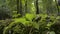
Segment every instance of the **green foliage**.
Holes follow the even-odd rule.
[[[0,20],[0,34],[3,34],[4,27],[8,26],[12,21],[13,20],[8,19],[6,20]]]
[[[36,17],[36,15],[34,14],[26,14],[25,18],[31,21],[32,19]]]
[[[52,27],[52,25],[56,23],[56,21],[57,20],[55,16],[50,16],[48,17],[48,15],[43,15],[43,14],[39,15],[41,17],[41,20],[39,20],[39,23],[37,22],[32,21],[33,18],[35,18],[35,17],[33,17],[33,15],[30,15],[30,14],[26,14],[27,16],[24,16],[20,18],[15,18],[15,19],[13,19],[13,22],[10,24],[8,26],[4,28],[3,34],[6,34],[9,33],[9,31],[13,31],[13,34],[19,33],[18,34],[25,34],[26,33],[26,34],[30,34],[30,33],[32,34],[36,32],[38,34],[39,33],[39,30],[43,32],[45,28],[45,30],[47,29],[47,30],[50,30],[50,27]],[[30,20],[29,18],[31,18]],[[48,22],[47,20],[49,20]],[[42,17],[45,16],[45,17]],[[57,18],[59,18],[57,17]],[[47,18],[49,18],[47,19]],[[52,20],[50,21],[50,20]],[[43,29],[41,30],[41,29]],[[43,15],[43,16],[42,15]],[[27,19],[28,19],[28,20]],[[36,31],[35,31],[36,30]],[[27,32],[28,32],[28,33]],[[41,32],[40,33],[41,33]]]
[[[57,8],[57,5],[56,2],[54,0],[38,0],[38,2],[36,2],[37,0],[18,0],[18,1],[17,0],[0,0],[0,19],[2,18],[2,19],[5,19],[5,20],[0,20],[0,34],[47,34],[49,32],[50,34],[55,34],[56,33],[56,34],[60,34],[60,27],[59,26],[60,26],[60,16],[57,16],[58,13],[58,10],[57,9],[59,9],[59,8]],[[38,6],[38,8],[37,8],[40,14],[36,14],[36,6]],[[10,19],[7,19],[8,16],[10,18],[10,15],[13,18],[10,20]],[[16,13],[19,11],[19,14]],[[38,3],[38,5],[35,4]],[[18,1],[19,1],[19,2]],[[22,15],[22,16],[21,16]],[[6,19],[5,18],[6,18]]]
[[[17,14],[17,11],[13,11],[12,13],[12,17],[15,18],[17,18],[21,16],[20,14]]]

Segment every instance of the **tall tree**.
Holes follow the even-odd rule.
[[[27,0],[25,0],[25,12],[28,13],[27,8]]]
[[[23,15],[22,8],[22,0],[20,0],[20,2],[19,7],[20,5],[19,9],[19,13],[22,15]]]
[[[22,5],[22,0],[17,0],[17,11],[19,12],[16,12],[22,15],[20,16],[23,16]]]
[[[55,0],[58,12],[58,16],[60,16],[60,11],[58,5],[60,4],[60,0],[58,0],[58,4],[57,5],[57,0]]]
[[[36,14],[39,14],[39,9],[38,4],[38,0],[36,0]]]
[[[19,0],[17,0],[17,13],[19,13]]]

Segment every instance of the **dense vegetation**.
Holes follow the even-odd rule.
[[[59,2],[56,0],[0,0],[0,34],[60,34],[60,9]]]

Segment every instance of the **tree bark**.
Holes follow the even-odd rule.
[[[22,7],[22,0],[17,0],[17,10],[18,12],[17,13],[22,15],[20,16],[23,16]]]
[[[39,14],[39,9],[38,4],[38,0],[36,0],[36,14]]]
[[[57,0],[55,0],[58,12],[58,16],[60,16],[60,13],[58,5],[60,6],[59,3],[60,5],[60,0],[58,0],[58,4],[57,5]]]
[[[20,5],[19,9],[20,7],[19,12],[22,16],[23,15],[22,6],[22,0],[20,0],[20,4],[19,7]]]
[[[25,2],[25,12],[28,13],[27,8],[27,0]]]
[[[19,12],[19,0],[17,0],[17,15]]]

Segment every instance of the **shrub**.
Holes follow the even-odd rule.
[[[48,31],[54,31],[55,33],[55,34],[57,29],[55,29],[55,28],[57,28],[58,26],[54,27],[55,23],[58,22],[59,19],[59,16],[56,17],[56,16],[48,16],[48,15],[43,15],[42,13],[41,15],[38,15],[40,17],[36,18],[37,17],[37,15],[34,16],[34,14],[33,15],[32,14],[27,14],[24,16],[19,18],[15,18],[15,19],[13,19],[13,22],[10,23],[9,25],[5,27],[3,31],[3,34],[9,34],[10,32],[11,34],[43,34],[44,32],[47,33]],[[36,19],[41,18],[40,20],[38,20],[38,22],[35,21]],[[54,30],[52,28],[54,28]],[[32,20],[34,20],[32,21]],[[59,24],[58,24],[59,25]],[[46,31],[46,32],[45,31]]]

